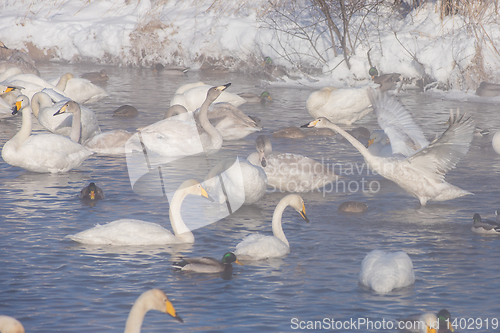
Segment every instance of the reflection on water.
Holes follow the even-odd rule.
[[[179,331],[224,331],[228,332],[291,331],[291,318],[306,320],[365,318],[393,320],[410,314],[447,308],[455,318],[493,318],[498,316],[498,300],[493,290],[498,289],[499,238],[471,233],[472,216],[476,211],[486,218],[494,218],[494,210],[499,209],[500,159],[489,146],[491,137],[475,138],[468,154],[446,177],[447,182],[470,191],[475,195],[421,207],[417,201],[393,183],[373,174],[344,173],[342,181],[361,184],[362,179],[380,184],[380,190],[374,193],[333,187],[325,190],[303,194],[307,213],[311,223],[307,224],[289,207],[283,214],[283,227],[292,251],[284,258],[235,265],[232,276],[227,277],[176,272],[170,265],[183,256],[207,256],[219,258],[251,233],[271,234],[272,212],[284,193],[270,192],[252,206],[243,206],[229,216],[227,205],[220,203],[217,190],[212,192],[215,202],[189,195],[182,206],[183,219],[204,225],[194,230],[195,243],[190,245],[131,247],[84,246],[67,239],[67,235],[122,218],[132,218],[157,223],[171,230],[168,214],[169,197],[184,180],[191,178],[203,181],[211,168],[224,158],[245,158],[255,150],[255,139],[258,134],[268,134],[282,127],[302,125],[311,119],[305,109],[305,99],[315,87],[272,85],[264,88],[274,97],[274,103],[265,105],[243,104],[241,110],[262,120],[264,130],[237,141],[225,143],[218,154],[193,156],[143,169],[131,184],[131,165],[125,157],[92,156],[79,168],[66,174],[55,175],[30,173],[0,162],[0,241],[1,245],[0,313],[18,317],[30,332],[54,332],[122,331],[131,304],[146,288],[164,289],[186,323],[181,324],[160,313],[147,314],[143,330],[150,332]],[[185,77],[154,76],[150,69],[107,67],[109,98],[88,106],[97,113],[102,130],[123,129],[133,131],[162,119],[174,91],[181,85],[202,80],[213,85],[231,82],[230,93],[264,91],[260,82],[232,73],[223,76],[201,77],[201,73],[191,72]],[[478,126],[494,131],[500,127],[497,104],[407,92],[398,95],[430,139],[444,131],[450,110],[459,107],[474,117]],[[357,275],[365,255],[376,248],[388,251],[406,250],[413,262],[416,279],[415,285],[381,295],[359,286]],[[363,165],[363,158],[350,144],[336,141],[335,137],[308,137],[303,139],[273,139],[274,152],[299,154],[347,168],[350,164]],[[78,75],[96,69],[83,65],[48,64],[41,67],[42,76],[51,79],[70,71]],[[107,196],[92,206],[84,205],[77,195],[91,180],[102,188]],[[337,213],[338,205],[347,200],[363,201],[368,205],[368,212],[359,215]],[[12,137],[20,126],[20,117],[0,122],[0,144]],[[134,118],[113,117],[113,110],[124,104],[134,105],[140,113]],[[369,115],[354,126],[377,128],[376,118]],[[142,151],[134,163],[144,166]],[[483,328],[475,332],[490,332]]]

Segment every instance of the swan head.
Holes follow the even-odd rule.
[[[0,96],[1,96],[10,92],[16,89],[23,89],[20,87],[12,86],[0,85]]]
[[[371,134],[368,143],[368,147],[375,143],[379,143],[379,142],[384,145],[388,144],[390,143],[388,138],[384,131],[382,130],[374,130]]]
[[[207,95],[207,100],[211,102],[215,101],[225,89],[226,89],[232,84],[230,83],[224,85],[212,87],[208,90]]]
[[[225,253],[221,261],[224,264],[230,264],[234,262],[235,263],[240,265],[244,265],[242,263],[238,261],[235,254],[231,252],[227,252],[229,253]]]
[[[170,117],[186,113],[188,112],[186,108],[182,105],[178,104],[173,104],[175,105],[170,106],[168,110],[165,112],[164,119],[170,118]]]
[[[54,112],[54,116],[68,112],[71,113],[75,113],[78,111],[80,111],[80,107],[78,103],[74,101],[69,101],[63,105],[55,114]]]
[[[301,126],[301,128],[310,128],[314,127],[319,128],[326,128],[328,127],[328,123],[332,123],[325,117],[320,117],[312,121],[307,124]]]
[[[162,290],[158,289],[152,289],[147,291],[140,296],[140,298],[145,298],[149,304],[150,308],[164,313],[168,314],[178,321],[183,322],[182,318],[178,315],[173,305],[169,300],[166,294]]]
[[[28,97],[24,95],[19,95],[16,99],[16,100],[12,109],[12,115],[14,115],[18,113],[21,110],[28,106],[29,106],[30,102]]]
[[[265,135],[259,135],[256,140],[256,144],[255,144],[257,152],[258,152],[259,160],[263,168],[267,166],[267,162],[266,157],[267,156],[272,153],[272,145],[270,139]]]
[[[184,183],[183,182],[179,188],[179,190],[181,189],[185,189],[186,193],[193,195],[196,195],[201,196],[213,202],[215,200],[214,199],[210,197],[210,196],[206,190],[197,180],[191,179],[190,180],[186,180]]]
[[[442,309],[437,313],[437,317],[439,322],[439,328],[446,330],[446,329],[452,332],[454,332],[454,329],[452,325],[451,324],[451,316],[450,312],[446,309]]]
[[[296,210],[307,223],[311,222],[310,221],[306,215],[305,205],[303,200],[301,196],[297,194],[291,194],[286,197],[288,197],[289,205]]]

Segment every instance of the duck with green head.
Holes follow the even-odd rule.
[[[224,254],[221,261],[211,257],[184,258],[179,262],[175,262],[173,265],[174,268],[184,271],[188,271],[200,273],[220,273],[227,272],[232,270],[232,263],[243,265],[239,262],[234,253],[230,252]]]

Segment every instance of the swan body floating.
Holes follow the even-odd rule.
[[[444,179],[445,173],[456,166],[459,160],[466,155],[473,137],[474,128],[472,119],[457,114],[456,118],[451,112],[448,129],[438,138],[426,146],[407,157],[400,155],[395,155],[391,157],[379,157],[370,153],[366,147],[348,133],[325,118],[319,118],[303,126],[312,127],[329,127],[342,135],[361,153],[371,168],[382,176],[394,182],[410,194],[418,198],[423,207],[429,200],[444,201],[460,197],[471,193],[448,183]],[[392,149],[394,154],[395,148],[391,140]]]
[[[289,194],[280,200],[275,209],[272,220],[272,226],[273,236],[268,236],[260,234],[253,234],[248,236],[236,246],[234,253],[239,259],[260,260],[268,258],[281,257],[289,253],[290,249],[289,243],[283,231],[282,224],[282,215],[286,207],[290,206],[296,210],[302,217],[305,221],[309,223],[308,219],[305,212],[305,207],[303,199],[297,194]]]
[[[500,234],[500,223],[496,221],[484,220],[482,220],[480,215],[476,212],[473,217],[473,225],[471,228],[472,231],[477,233],[488,234]]]
[[[58,89],[62,90],[64,95],[80,104],[94,103],[108,96],[108,93],[102,88],[94,84],[89,80],[81,78],[75,78],[72,73],[66,73],[53,83]]]
[[[240,110],[228,103],[217,103],[211,105],[208,110],[208,118],[212,124],[221,134],[224,141],[229,141],[242,139],[252,133],[262,130],[262,129],[255,121]],[[165,119],[178,115],[181,115],[188,112],[184,106],[177,104],[171,106],[166,112],[164,118]],[[197,121],[198,131],[204,131],[199,120],[199,114],[198,110],[192,113]]]
[[[309,113],[313,118],[324,117],[328,118],[331,122],[341,124],[350,125],[356,121],[361,119],[368,114],[371,110],[370,106],[371,104],[366,88],[348,88],[338,89],[334,87],[326,87],[310,94],[306,102],[306,107]]]
[[[441,333],[454,332],[454,329],[452,325],[452,321],[450,312],[446,309],[442,309],[436,314],[432,312],[427,312],[420,314],[415,314],[411,315],[404,319],[399,319],[398,321],[402,327],[407,328],[406,331],[418,333]]]
[[[31,106],[30,108],[28,96],[20,95],[16,103],[15,113],[22,109],[22,122],[21,129],[13,138],[6,142],[2,150],[2,157],[6,163],[34,172],[44,173],[48,172],[53,173],[66,172],[81,165],[84,160],[89,157],[92,153],[84,147],[77,143],[80,136],[80,112],[77,104],[71,101],[64,104],[62,108],[53,115],[55,116],[65,112],[69,112],[73,113],[73,126],[70,138],[61,135],[53,134],[43,134],[31,135],[32,127]]]
[[[232,271],[232,264],[233,262],[237,264],[242,265],[237,259],[234,253],[229,252],[223,255],[222,261],[218,261],[217,259],[209,257],[189,258],[185,258],[181,261],[173,264],[174,268],[184,271],[190,271],[200,273],[222,273]]]
[[[494,134],[492,141],[492,146],[494,150],[497,154],[500,154],[500,131]]]
[[[238,208],[242,205],[250,205],[255,203],[265,195],[267,184],[267,177],[265,171],[260,167],[252,164],[245,160],[228,158],[215,165],[210,171],[206,177],[205,185],[213,190],[216,186],[219,191],[218,195],[220,204],[229,201],[230,205]],[[222,179],[223,187],[217,182]],[[221,178],[217,177],[219,174]],[[224,187],[225,193],[223,192]]]
[[[205,101],[200,109],[199,116],[199,123],[203,129],[203,132],[199,134],[197,125],[191,114],[191,121],[184,121],[184,115],[177,119],[169,118],[159,121],[143,128],[139,129],[140,138],[143,144],[150,150],[162,156],[173,157],[180,157],[194,155],[204,152],[208,154],[213,154],[219,151],[222,146],[223,138],[221,134],[210,122],[208,118],[208,109],[210,105],[231,83],[224,85],[210,88],[206,94]]]
[[[181,184],[175,193],[170,203],[169,212],[170,221],[174,234],[169,231],[158,224],[134,219],[121,219],[102,225],[97,225],[92,228],[66,237],[80,243],[98,245],[158,245],[188,243],[194,243],[194,236],[181,217],[181,204],[185,197],[190,194],[210,198],[205,190],[197,180],[187,180]]]
[[[25,333],[25,330],[22,324],[16,319],[12,317],[4,315],[0,315],[0,332],[3,333]]]
[[[159,289],[150,289],[140,295],[134,303],[129,313],[125,326],[124,333],[140,333],[143,321],[145,316],[148,311],[153,310],[159,311],[168,314],[179,322],[183,322],[182,318],[177,313],[174,307],[164,292]]]
[[[361,269],[358,277],[360,284],[361,284],[379,293],[387,293],[394,289],[400,288],[414,284],[415,280],[412,261],[408,255],[403,251],[389,253],[379,250],[374,250],[366,255],[361,264]]]
[[[173,97],[171,101],[170,106],[178,104],[184,106],[188,112],[192,112],[201,107],[205,100],[207,95],[208,90],[212,87],[210,85],[195,83],[190,86],[186,87],[182,87],[177,90]],[[213,102],[217,103],[224,102],[229,103],[234,106],[237,107],[246,102],[247,101],[238,95],[223,91]]]
[[[272,146],[268,136],[262,135],[256,138],[256,146],[257,152],[251,154],[247,160],[254,165],[261,166],[265,171],[268,181],[268,186],[276,190],[302,193],[311,191],[322,187],[335,181],[338,176],[322,164],[310,158],[299,155],[287,153],[279,154],[272,153]]]
[[[84,146],[91,151],[97,154],[102,155],[108,155],[113,156],[118,155],[122,155],[127,153],[126,144],[129,139],[133,136],[133,133],[123,130],[119,129],[117,130],[106,131],[95,135],[84,143]]]
[[[38,120],[39,123],[47,130],[53,133],[68,136],[70,135],[72,123],[73,115],[69,113],[64,114],[59,117],[53,117],[53,114],[63,105],[70,100],[62,95],[51,89],[43,89],[42,91],[33,95],[31,103],[33,113]],[[81,121],[81,142],[83,143],[96,135],[101,133],[101,131],[96,114],[90,109],[80,105]]]

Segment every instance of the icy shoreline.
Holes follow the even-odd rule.
[[[482,81],[498,82],[500,68],[500,29],[500,21],[494,19],[495,11],[482,13],[482,22],[469,22],[470,18],[458,14],[441,18],[434,3],[428,3],[410,12],[405,18],[388,15],[382,23],[380,14],[376,23],[374,17],[353,18],[353,25],[364,25],[377,31],[354,45],[348,69],[341,54],[333,55],[326,36],[321,36],[314,46],[324,57],[323,62],[311,62],[315,55],[308,44],[296,36],[271,29],[265,20],[270,14],[269,2],[260,0],[248,1],[243,5],[235,1],[150,1],[146,0],[134,1],[111,0],[97,1],[69,0],[42,1],[34,3],[23,0],[7,0],[0,8],[0,40],[10,48],[26,51],[37,61],[87,62],[121,66],[151,66],[156,63],[180,65],[198,69],[205,63],[222,66],[231,71],[249,72],[261,65],[263,57],[271,56],[274,62],[307,77],[301,70],[300,64],[312,63],[324,75],[312,75],[337,86],[354,86],[369,79],[368,71],[370,67],[367,56],[369,50],[372,63],[382,72],[399,72],[405,79],[433,82],[442,89],[472,90]]]

